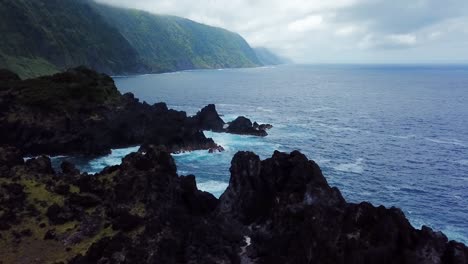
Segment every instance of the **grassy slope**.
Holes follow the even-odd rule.
[[[0,0],[0,31],[2,35],[0,43],[0,67],[8,68],[17,72],[23,77],[30,77],[55,72],[61,69],[83,65],[88,66],[103,72],[110,73],[135,72],[139,69],[137,53],[117,30],[110,26],[87,4],[77,0]]]
[[[33,178],[26,176],[27,172],[23,172],[26,174],[20,179],[12,179],[0,178],[0,190],[6,184],[17,184],[21,185],[26,195],[25,200],[27,207],[37,211],[35,217],[31,217],[25,209],[18,208],[17,216],[19,221],[9,230],[5,231],[0,231],[0,263],[63,263],[72,257],[78,254],[84,254],[93,243],[104,237],[110,237],[118,233],[110,227],[106,227],[101,224],[98,228],[97,232],[91,236],[84,238],[76,243],[65,245],[63,241],[51,240],[44,239],[45,235],[48,230],[54,230],[58,238],[64,239],[69,238],[77,234],[80,230],[81,222],[75,221],[71,221],[61,224],[52,224],[47,219],[46,213],[49,206],[56,204],[63,207],[66,196],[52,192],[50,189],[41,179]],[[19,239],[14,237],[13,233],[20,233],[25,230],[30,231],[30,234]],[[70,185],[70,193],[79,193],[79,188],[74,185]],[[86,212],[91,215],[96,208],[89,208]],[[49,180],[53,180],[47,175],[40,175]],[[55,184],[64,184],[60,181],[56,181]]]
[[[255,53],[244,39],[239,35],[226,30],[197,23],[187,19],[171,16],[156,15],[141,11],[111,7],[104,5],[95,5],[96,9],[106,18],[109,23],[115,25],[138,52],[152,70],[157,72],[198,68],[250,67],[260,65]]]

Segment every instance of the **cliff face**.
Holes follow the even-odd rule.
[[[31,0],[9,1],[1,0],[0,5],[0,31],[2,35],[0,42],[0,68],[6,68],[18,73],[22,77],[35,77],[54,73],[70,68],[84,65],[97,71],[113,75],[121,75],[205,68],[250,67],[261,65],[255,53],[246,41],[239,35],[226,30],[205,25],[181,17],[154,15],[146,12],[100,5],[90,0]]]
[[[254,51],[244,39],[239,35],[224,29],[205,25],[180,17],[153,14],[141,11],[96,4],[92,6],[112,25],[116,27],[138,53],[146,65],[154,72],[181,70],[201,68],[223,68],[252,67],[261,65]]]
[[[18,73],[23,77],[29,77],[50,74],[67,68],[85,65],[98,71],[110,74],[121,73],[136,73],[146,71],[145,67],[140,61],[137,53],[127,40],[123,37],[117,29],[107,23],[96,11],[92,9],[86,1],[68,0],[23,0],[19,1],[0,1],[0,32],[2,32],[2,38],[0,42],[0,67],[9,69]]]
[[[122,165],[107,168],[97,175],[79,174],[72,164],[62,163],[62,172],[54,172],[47,157],[42,157],[24,162],[15,148],[0,148],[0,209],[4,212],[0,217],[1,255],[4,263],[29,263],[33,260],[41,262],[66,261],[70,263],[468,263],[468,249],[462,244],[450,241],[442,234],[425,227],[421,230],[413,229],[399,209],[393,208],[375,207],[367,203],[350,204],[343,199],[338,189],[330,187],[316,164],[298,152],[288,153],[275,152],[271,158],[262,161],[254,153],[240,152],[232,160],[230,185],[219,200],[207,193],[197,190],[194,176],[178,176],[172,156],[160,149],[149,147],[143,152],[130,154],[123,159]]]

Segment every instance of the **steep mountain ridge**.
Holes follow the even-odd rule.
[[[146,71],[144,66],[139,60],[137,53],[115,28],[106,23],[102,17],[85,2],[73,0],[20,0],[16,1],[0,0],[0,31],[2,35],[0,43],[0,66],[13,70],[23,77],[28,77],[53,73],[59,70],[80,65],[85,65],[101,72],[110,73],[134,73]]]
[[[204,25],[184,18],[164,15],[157,15],[137,10],[120,8],[98,4],[93,5],[110,24],[115,25],[141,56],[145,64],[149,66],[154,72],[192,69],[197,68],[220,68],[251,67],[261,65],[254,51],[240,35],[221,28]]]
[[[2,35],[0,42],[0,68],[6,68],[18,73],[22,78],[40,76],[83,65],[110,75],[123,74],[154,73],[190,69],[252,67],[261,65],[254,51],[240,35],[223,29],[205,25],[186,19],[172,16],[156,15],[142,11],[113,7],[99,4],[89,0],[0,0],[0,31]]]

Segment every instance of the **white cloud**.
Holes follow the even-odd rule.
[[[146,10],[151,12],[176,15],[189,18],[199,22],[222,27],[240,33],[253,46],[265,46],[282,55],[301,62],[360,62],[413,61],[418,62],[437,56],[449,60],[468,59],[468,50],[466,46],[468,39],[468,0],[417,0],[413,1],[403,0],[287,0],[139,0],[95,0],[115,5]]]
[[[440,31],[434,31],[436,32],[431,32],[429,35],[429,39],[434,40],[439,38],[442,34]]]
[[[335,32],[336,35],[341,36],[349,36],[359,31],[360,31],[360,29],[354,26],[343,26],[345,27],[338,28]]]
[[[416,44],[417,40],[416,36],[411,34],[394,34],[387,36],[387,40],[392,43],[396,45],[404,45],[411,46],[415,44]]]
[[[311,30],[320,28],[323,24],[323,17],[319,15],[312,15],[306,17],[302,19],[297,20],[290,23],[289,22],[288,28],[290,31],[299,32],[305,32]]]

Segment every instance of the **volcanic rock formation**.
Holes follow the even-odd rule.
[[[0,235],[2,245],[0,252],[3,263],[63,262],[76,263],[450,263],[468,263],[468,250],[463,244],[448,240],[446,236],[427,227],[417,230],[410,225],[401,210],[394,208],[375,207],[368,203],[354,204],[345,202],[338,189],[329,186],[318,165],[297,151],[288,154],[275,152],[271,158],[262,161],[257,155],[249,152],[238,152],[232,160],[230,185],[219,200],[211,194],[197,190],[194,176],[177,176],[175,162],[169,153],[156,147],[148,146],[144,152],[132,153],[125,157],[121,165],[109,167],[95,175],[79,174],[70,163],[63,166],[63,172],[54,172],[47,157],[41,157],[24,162],[16,149],[9,147],[0,148],[0,158],[3,164],[0,179]]]

